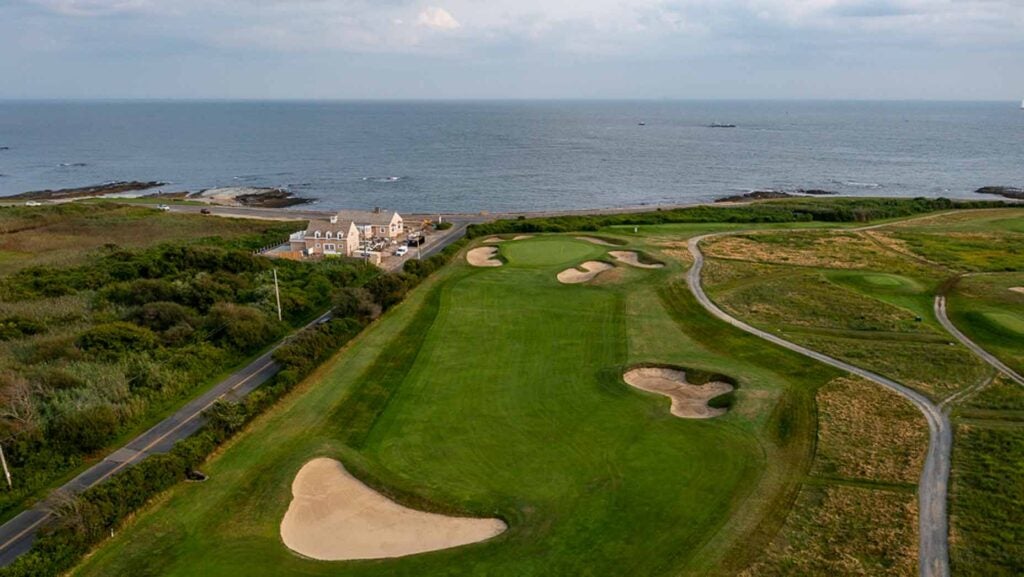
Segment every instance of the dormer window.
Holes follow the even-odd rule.
[[[320,238],[321,236],[321,232],[318,230],[314,232],[314,237],[316,238]]]
[[[327,239],[331,239],[332,237],[332,233],[333,232],[329,231],[326,233],[326,237]]]

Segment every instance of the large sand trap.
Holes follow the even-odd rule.
[[[614,265],[599,261],[586,261],[580,265],[585,271],[585,272],[575,268],[570,268],[558,273],[557,278],[560,282],[567,284],[574,284],[587,282],[591,280],[601,272],[614,268]]]
[[[1015,292],[1024,294],[1024,287],[1012,287],[1008,290]]]
[[[704,419],[719,416],[725,413],[726,409],[709,407],[707,402],[713,398],[733,390],[733,386],[724,382],[714,381],[699,385],[694,385],[687,382],[685,372],[681,370],[656,367],[645,367],[629,370],[623,377],[626,383],[642,390],[667,396],[671,399],[671,413],[679,418]]]
[[[469,264],[478,267],[497,267],[502,266],[503,262],[492,257],[497,256],[498,249],[494,247],[481,247],[472,249],[468,252],[466,257]]]
[[[618,246],[614,244],[602,239],[594,237],[584,236],[577,236],[576,239],[604,246]]]
[[[528,239],[533,238],[533,235],[519,235],[514,237],[512,240],[515,241]]]
[[[504,241],[505,240],[499,237],[489,237],[483,240],[484,243],[499,243]]]
[[[453,517],[409,509],[394,502],[364,484],[347,472],[342,463],[330,458],[317,458],[306,463],[295,477],[292,486],[293,499],[282,521],[280,532],[285,545],[301,555],[320,560],[342,560],[391,558],[450,548],[486,540],[505,531],[508,527],[502,520]]]
[[[618,260],[634,267],[648,269],[659,269],[664,267],[664,265],[660,263],[646,263],[640,262],[638,253],[631,251],[609,251],[609,255]]]

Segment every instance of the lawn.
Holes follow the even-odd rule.
[[[620,267],[600,283],[568,286],[554,280],[560,270],[604,255],[607,248],[561,237],[502,243],[503,268],[473,269],[463,264],[447,268],[374,325],[272,413],[262,419],[209,464],[210,481],[178,487],[82,565],[77,575],[424,575],[428,574],[537,575],[705,574],[707,563],[747,544],[738,539],[759,532],[763,515],[781,524],[785,513],[773,507],[773,497],[795,495],[795,479],[809,468],[807,403],[794,399],[781,410],[775,400],[788,395],[804,398],[833,375],[708,320],[690,301],[661,297],[654,287],[677,270],[647,271]],[[489,542],[394,560],[362,562],[316,562],[295,555],[282,545],[277,528],[290,500],[290,481],[305,461],[317,456],[336,456],[368,483],[409,504],[428,510],[503,517],[510,530]],[[742,383],[733,412],[714,420],[690,421],[670,416],[665,398],[634,391],[620,380],[630,362],[676,362],[705,370],[725,369]],[[680,320],[692,316],[712,329],[705,347]],[[722,347],[732,340],[749,348],[732,363]],[[744,518],[744,507],[757,509],[757,518]],[[766,464],[766,454],[782,460]]]

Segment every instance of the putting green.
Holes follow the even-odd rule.
[[[905,280],[893,275],[872,274],[868,275],[865,275],[864,278],[868,283],[876,286],[885,287],[905,286],[908,284]]]
[[[987,312],[982,313],[987,320],[999,327],[1014,333],[1024,335],[1024,318],[1015,314],[1007,312]]]

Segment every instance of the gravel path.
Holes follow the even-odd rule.
[[[870,380],[895,392],[912,402],[922,413],[928,422],[930,437],[926,459],[919,483],[919,573],[921,577],[949,577],[947,497],[952,441],[951,426],[947,415],[932,401],[920,393],[890,379],[786,340],[745,323],[731,316],[712,302],[701,286],[701,274],[704,258],[699,246],[701,240],[715,235],[704,235],[689,239],[688,248],[695,261],[687,276],[688,286],[700,304],[716,318],[767,341],[818,361]]]

